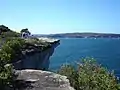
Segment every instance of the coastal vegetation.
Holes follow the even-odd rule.
[[[21,51],[23,44],[25,43],[24,40],[23,40],[19,38],[17,38],[13,39],[7,40],[1,48],[0,53],[0,88],[2,88],[2,90],[6,89],[4,88],[9,86],[13,87],[13,83],[12,83],[14,80],[15,76],[13,71],[14,67],[13,68],[12,62],[17,59],[22,52]]]
[[[3,38],[16,37],[20,37],[20,34],[14,31],[13,31],[7,27],[3,25],[0,25],[0,38],[5,39]]]
[[[13,38],[7,39],[1,47],[0,54],[0,88],[2,88],[2,90],[3,90],[7,87],[11,87],[14,88],[15,84],[14,86],[15,78],[17,77],[14,73],[14,68],[13,63],[16,62],[16,61],[21,59],[24,53],[23,52],[23,51],[27,53],[28,50],[28,52],[31,51],[33,48],[36,51],[40,51],[40,52],[44,50],[45,50],[50,47],[51,44],[46,42],[41,41],[38,39],[34,38],[28,39],[24,39],[17,37],[15,38],[14,36]]]
[[[12,64],[13,61],[17,58],[18,58],[18,57],[21,52],[21,47],[23,46],[24,42],[24,40],[20,38],[20,34],[16,32],[11,30],[7,27],[3,25],[0,25],[0,89],[4,90],[6,87],[13,87],[13,84],[12,84],[14,80],[13,80],[15,77],[14,72],[14,68]]]
[[[20,33],[15,32],[11,30],[7,27],[3,25],[1,25],[0,28],[0,33],[1,31],[0,38],[1,41],[0,42],[1,43],[0,48],[0,89],[4,90],[7,87],[11,88],[15,88],[15,83],[14,83],[17,76],[16,76],[14,71],[15,71],[13,64],[15,62],[21,58],[22,58],[23,54],[22,50],[23,51],[29,50],[28,51],[32,49],[37,50],[41,50],[40,51],[44,50],[50,46],[51,44],[47,42],[45,42],[36,38],[29,38],[25,39],[20,37]],[[30,34],[31,33],[27,30],[29,29],[22,29],[21,32],[26,32]],[[38,48],[39,46],[39,49]]]
[[[20,33],[18,33],[14,32],[7,27],[3,25],[1,25],[0,28],[0,39],[2,43],[0,49],[0,88],[1,90],[5,90],[7,86],[8,87],[11,88],[15,88],[16,86],[15,80],[17,76],[16,76],[14,71],[14,67],[12,63],[21,58],[23,54],[22,51],[31,50],[31,49],[43,51],[44,50],[51,47],[51,43],[49,42],[45,42],[44,40],[40,40],[37,38],[27,38],[25,39],[20,37]],[[78,63],[77,62],[77,67],[75,67],[69,64],[67,65],[63,65],[58,72],[59,74],[67,76],[70,81],[71,85],[72,86],[77,90],[120,90],[120,88],[119,79],[115,77],[114,72],[111,72],[97,63],[93,58],[86,58],[80,61],[82,62]],[[28,29],[24,29],[20,31],[23,32],[29,32]]]
[[[119,79],[115,77],[114,72],[110,72],[105,68],[100,65],[92,58],[86,58],[82,60],[82,62],[77,64],[77,68],[75,70],[75,67],[69,64],[67,65],[63,65],[58,72],[59,74],[67,76],[70,81],[71,85],[77,90],[120,90],[120,88]]]

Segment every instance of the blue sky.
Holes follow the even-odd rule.
[[[28,28],[32,33],[37,34],[43,34],[56,33],[75,32],[94,32],[113,33],[120,33],[120,0],[0,0],[0,24],[3,24],[16,31],[20,31],[23,28]]]

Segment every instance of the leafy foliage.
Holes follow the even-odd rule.
[[[58,72],[59,74],[67,76],[68,79],[70,80],[71,86],[78,87],[75,85],[79,85],[76,83],[78,83],[78,79],[77,81],[78,77],[77,79],[78,75],[73,66],[71,65],[63,65]]]
[[[22,34],[24,32],[29,34],[30,35],[31,34],[29,30],[28,29],[27,27],[26,29],[22,29],[21,32]]]
[[[94,59],[86,58],[84,59],[83,59],[81,63],[78,63],[78,65],[77,69],[74,69],[74,67],[70,65],[65,65],[61,67],[61,69],[57,72],[63,75],[66,75],[70,81],[71,85],[77,90],[120,90],[120,86],[116,77],[115,77],[113,72],[108,72],[108,70],[104,68],[100,65],[96,63]]]
[[[20,34],[12,31],[7,31],[9,32],[3,32],[1,33],[1,37],[4,38],[16,37],[20,37]]]
[[[13,74],[13,68],[12,64],[10,64],[12,61],[19,57],[19,54],[21,54],[22,45],[25,43],[23,39],[17,38],[14,38],[7,40],[2,47],[0,51],[0,88],[3,88],[2,90],[4,89],[5,86],[11,85],[12,82],[14,77],[13,78],[14,74],[13,76],[14,72]]]
[[[37,38],[30,38],[26,39],[26,44],[35,46],[36,45],[38,46],[42,49],[40,50],[45,50],[51,47],[51,44],[48,42],[43,41],[45,40],[40,40]],[[40,46],[41,46],[42,47],[40,47]]]
[[[0,53],[1,59],[2,60],[8,63],[9,62],[10,64],[11,61],[16,59],[16,57],[18,57],[20,53],[21,55],[21,49],[24,43],[24,40],[19,38],[18,38],[13,39],[12,37],[12,39],[5,41],[7,42],[3,45]]]
[[[11,30],[7,27],[3,25],[0,25],[0,32],[6,32]]]
[[[11,30],[7,27],[3,25],[0,25],[0,37],[3,38],[15,37],[19,37],[20,35],[20,34]]]
[[[2,46],[0,52],[0,90],[2,87],[2,90],[4,90],[4,87],[7,86],[12,85],[12,86],[15,84],[12,84],[14,80],[14,75],[13,70],[14,68],[11,63],[15,61],[16,59],[20,59],[18,58],[23,55],[22,51],[26,50],[27,48],[27,50],[31,49],[30,47],[32,47],[32,50],[34,47],[34,49],[38,49],[38,47],[36,48],[35,44],[39,45],[38,46],[42,44],[44,46],[41,47],[45,46],[46,47],[43,48],[48,47],[49,44],[47,44],[45,45],[45,42],[43,42],[36,38],[30,39],[32,38],[28,39],[23,39],[15,37],[10,37],[12,38],[9,38],[5,40],[3,45]],[[40,46],[40,50],[42,50],[42,49]]]

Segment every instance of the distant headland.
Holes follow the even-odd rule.
[[[56,34],[42,35],[34,35],[39,37],[40,36],[46,37],[59,38],[120,38],[120,34],[106,33],[59,33],[61,34]]]

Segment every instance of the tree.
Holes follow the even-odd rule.
[[[3,31],[4,32],[10,31],[11,30],[7,27],[3,25],[0,25],[0,35]]]
[[[30,35],[31,34],[29,30],[28,29],[29,28],[23,29],[20,31],[22,35],[23,32],[29,34]]]

